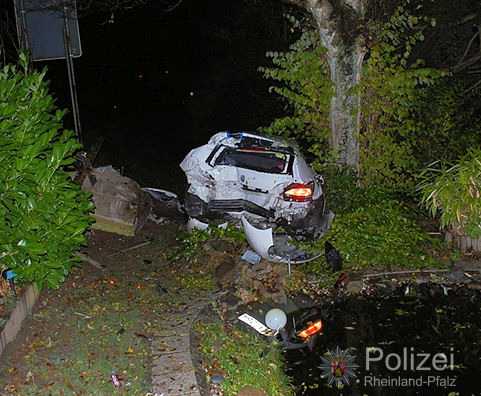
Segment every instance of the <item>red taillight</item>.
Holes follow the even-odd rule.
[[[307,184],[299,183],[293,183],[287,187],[283,194],[284,199],[288,201],[303,202],[312,200],[312,198],[314,187],[314,183],[312,182]]]
[[[311,324],[306,328],[298,333],[297,335],[304,340],[306,340],[310,337],[320,332],[323,328],[323,322],[320,320],[317,321]]]

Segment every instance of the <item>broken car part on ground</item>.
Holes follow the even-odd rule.
[[[187,155],[180,165],[186,175],[189,186],[185,198],[184,209],[194,225],[206,227],[207,224],[219,224],[232,221],[243,225],[249,244],[261,257],[274,261],[297,263],[307,262],[317,257],[303,252],[288,244],[287,235],[299,240],[320,238],[329,228],[334,216],[332,212],[327,210],[323,188],[323,179],[309,167],[297,148],[280,139],[267,137],[252,133],[240,133],[220,132],[211,137],[207,144],[194,149]],[[280,226],[286,232],[279,234],[273,231]]]

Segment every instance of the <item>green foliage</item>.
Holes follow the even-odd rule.
[[[212,292],[216,289],[215,280],[210,272],[203,273],[198,271],[194,273],[183,272],[177,279],[181,288],[185,290],[207,291]]]
[[[81,191],[79,186],[73,183],[69,175],[64,169],[74,161],[73,154],[79,147],[71,131],[62,130],[63,112],[55,109],[54,100],[48,93],[45,72],[28,72],[26,58],[21,56],[20,68],[9,64],[0,71],[0,161],[3,165],[0,169],[0,248],[1,266],[13,268],[21,281],[34,281],[41,285],[56,287],[64,280],[74,262],[73,254],[85,241],[85,232],[90,222],[88,214],[92,207],[87,195]]]
[[[173,261],[184,260],[188,261],[197,258],[202,252],[202,248],[208,241],[215,240],[224,240],[236,242],[241,242],[245,241],[245,237],[242,231],[231,224],[228,224],[226,228],[220,227],[210,226],[205,230],[194,229],[190,232],[182,232],[177,238],[179,245],[168,258]]]
[[[434,264],[433,260],[428,260],[421,246],[429,241],[425,232],[410,218],[406,214],[399,201],[387,199],[382,201],[373,202],[369,205],[361,207],[347,213],[340,213],[333,224],[332,228],[326,237],[341,251],[347,264],[357,268],[372,267],[378,266],[383,267],[416,268],[429,266]]]
[[[398,7],[387,24],[377,28],[378,42],[371,48],[360,86],[362,99],[361,160],[362,179],[366,184],[379,183],[393,189],[408,191],[415,187],[417,175],[426,165],[440,158],[453,161],[459,159],[470,147],[481,144],[480,126],[465,120],[476,120],[472,109],[466,106],[463,83],[444,71],[424,66],[424,60],[412,59],[414,47],[424,40],[424,33],[429,25],[434,26],[435,20],[414,13],[422,12],[421,2],[417,1],[404,0],[405,4]]]
[[[320,44],[319,35],[313,30],[302,31],[299,38],[290,48],[289,52],[268,52],[267,57],[272,58],[273,68],[259,68],[265,78],[275,81],[277,85],[270,87],[271,91],[280,96],[285,102],[289,115],[275,120],[269,127],[261,128],[265,133],[282,136],[288,138],[295,138],[301,146],[318,158],[325,158],[328,153],[329,125],[329,116],[330,102],[333,92],[333,87],[329,77],[329,73],[325,56],[325,50]],[[291,18],[291,22],[298,28],[298,22]]]
[[[413,186],[414,176],[424,160],[413,155],[414,149],[419,146],[418,136],[436,133],[420,112],[422,105],[428,98],[431,87],[439,82],[444,73],[431,68],[423,67],[423,63],[420,59],[412,63],[410,58],[414,46],[423,39],[423,28],[429,21],[423,17],[412,15],[402,4],[395,11],[388,22],[377,29],[378,40],[370,51],[359,88],[362,99],[361,114],[362,112],[360,141],[361,147],[361,178],[364,184],[380,184],[396,190],[406,190]]]
[[[363,185],[380,185],[392,190],[409,191],[415,186],[417,175],[425,165],[438,158],[458,159],[470,145],[481,143],[479,127],[466,125],[466,120],[473,116],[463,106],[463,86],[442,71],[425,66],[423,60],[413,59],[414,48],[424,39],[424,32],[436,22],[422,15],[421,1],[403,0],[386,23],[381,24],[371,21],[368,26],[369,51],[366,57],[361,82],[353,93],[361,95],[360,166],[360,180]],[[299,38],[286,53],[271,52],[267,55],[272,58],[273,67],[261,69],[265,77],[275,82],[271,90],[286,102],[288,115],[276,120],[263,131],[295,138],[302,148],[315,156],[314,169],[319,170],[326,164],[332,163],[333,157],[329,150],[329,109],[333,88],[330,80],[325,51],[321,45],[318,31],[312,29],[302,30]],[[300,29],[300,23],[294,20],[294,29]]]
[[[237,329],[227,331],[221,323],[199,324],[195,328],[201,339],[200,349],[205,361],[211,369],[222,372],[225,376],[225,380],[221,385],[224,396],[236,396],[243,387],[249,386],[263,390],[270,396],[290,396],[294,393],[283,370],[283,359],[278,345],[274,344],[269,345],[262,339],[252,333]]]
[[[350,168],[340,168],[332,166],[323,168],[323,174],[326,181],[324,188],[326,195],[329,208],[336,213],[347,213],[352,211],[361,206],[369,205],[375,201],[381,201],[387,198],[391,198],[393,196],[380,187],[374,186],[367,188],[361,188],[358,183],[356,174]]]
[[[442,227],[448,227],[457,232],[476,238],[481,236],[481,149],[476,149],[470,151],[455,164],[449,167],[439,163],[433,164],[422,173],[422,180],[418,186],[421,193],[421,203],[435,218],[440,212],[440,222]]]
[[[436,241],[432,240],[417,224],[409,207],[397,199],[393,194],[378,188],[365,188],[357,186],[355,176],[351,174],[332,170],[326,175],[327,199],[336,216],[328,233],[321,240],[310,245],[309,249],[316,251],[322,250],[324,241],[329,240],[341,252],[346,268],[354,269],[367,268],[420,268],[437,265],[436,261],[429,252],[430,249],[439,248]],[[309,266],[307,270],[321,273],[326,272],[327,268],[323,258]]]
[[[419,128],[417,134],[412,137],[416,140],[412,150],[414,157],[419,159],[422,166],[418,173],[428,164],[442,158],[445,161],[456,162],[472,147],[481,146],[481,124],[479,119],[480,115],[466,101],[464,84],[451,76],[440,79],[435,85],[428,89],[426,100],[419,104],[418,111]]]

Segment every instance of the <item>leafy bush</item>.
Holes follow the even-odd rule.
[[[261,129],[264,133],[282,136],[286,138],[294,138],[307,151],[315,156],[318,161],[322,158],[322,163],[329,154],[328,144],[330,129],[329,119],[330,103],[333,92],[333,86],[330,80],[325,51],[321,45],[318,33],[314,30],[304,30],[297,41],[292,44],[289,52],[268,52],[266,56],[272,59],[273,67],[260,69],[264,77],[278,83],[269,89],[279,96],[286,104],[287,115],[277,119],[269,126]],[[291,22],[299,29],[299,22],[291,17]]]
[[[346,263],[359,268],[375,266],[388,267],[416,268],[434,265],[433,261],[427,259],[427,255],[421,246],[429,241],[427,234],[411,219],[405,214],[399,202],[395,200],[385,200],[360,207],[349,213],[340,213],[334,222],[332,228],[326,237],[340,250]]]
[[[92,206],[87,195],[81,191],[79,186],[73,183],[65,168],[74,162],[73,154],[80,146],[71,132],[62,130],[62,119],[64,112],[56,110],[53,99],[48,93],[45,73],[29,72],[26,58],[21,56],[20,66],[6,65],[0,72],[0,163],[0,181],[1,185],[0,200],[0,266],[13,268],[21,281],[34,281],[43,286],[57,287],[64,279],[75,261],[73,254],[85,241],[85,232],[90,223],[89,212]]]
[[[470,151],[454,165],[448,167],[437,164],[433,164],[423,172],[419,189],[421,193],[421,203],[435,218],[440,212],[440,221],[441,227],[448,227],[455,232],[476,238],[481,236],[481,148]]]
[[[387,23],[372,29],[377,39],[370,51],[359,87],[362,99],[361,112],[361,133],[360,137],[361,153],[361,178],[365,184],[381,184],[393,190],[408,190],[414,186],[414,175],[419,171],[424,159],[413,155],[420,142],[419,138],[425,135],[433,136],[437,133],[431,119],[426,119],[422,111],[433,86],[440,85],[440,81],[444,74],[436,69],[425,67],[422,60],[411,61],[412,51],[416,44],[424,39],[423,32],[430,21],[425,17],[414,15],[401,5],[397,7]],[[421,151],[433,144],[422,139],[426,145]]]
[[[354,175],[344,172],[331,171],[326,173],[326,189],[328,206],[337,214],[330,229],[322,239],[309,246],[312,251],[322,251],[324,241],[329,240],[341,253],[346,267],[352,269],[371,267],[390,268],[388,267],[418,268],[436,265],[436,260],[429,254],[429,249],[437,248],[435,241],[426,234],[416,222],[408,206],[399,201],[393,194],[378,188],[364,188],[358,186]],[[327,268],[323,258],[307,268],[316,272],[323,272]]]
[[[407,192],[412,190],[416,183],[416,177],[423,167],[437,158],[457,159],[469,146],[480,142],[479,126],[467,128],[464,115],[470,117],[462,99],[463,87],[458,85],[453,77],[439,70],[427,67],[422,60],[413,59],[414,48],[424,39],[424,33],[434,21],[422,15],[422,8],[413,2],[403,1],[386,23],[378,24],[371,21],[367,26],[370,47],[365,62],[361,81],[357,88],[361,96],[360,165],[360,180],[363,185],[381,185],[392,190]],[[287,115],[276,120],[263,130],[268,133],[295,138],[303,150],[315,155],[314,168],[319,171],[325,164],[331,163],[333,158],[329,150],[329,111],[333,89],[329,74],[325,50],[314,27],[299,22],[291,18],[294,28],[300,30],[300,36],[287,52],[270,52],[266,55],[273,60],[270,68],[261,68],[261,72],[274,83],[271,89],[286,105]]]

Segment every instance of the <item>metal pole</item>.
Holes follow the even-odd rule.
[[[25,15],[26,13],[23,0],[19,0],[19,5],[18,5],[21,17],[21,24],[19,24],[18,35],[20,48],[26,50],[28,50],[28,41],[26,23],[26,19]],[[15,12],[17,12],[17,7],[15,7]]]
[[[82,137],[78,102],[77,95],[77,91],[74,66],[71,51],[69,22],[68,24],[69,12],[68,7],[64,6],[64,41],[68,73],[70,92],[72,104],[72,109],[74,120],[74,126],[75,132],[80,143],[82,143]]]

